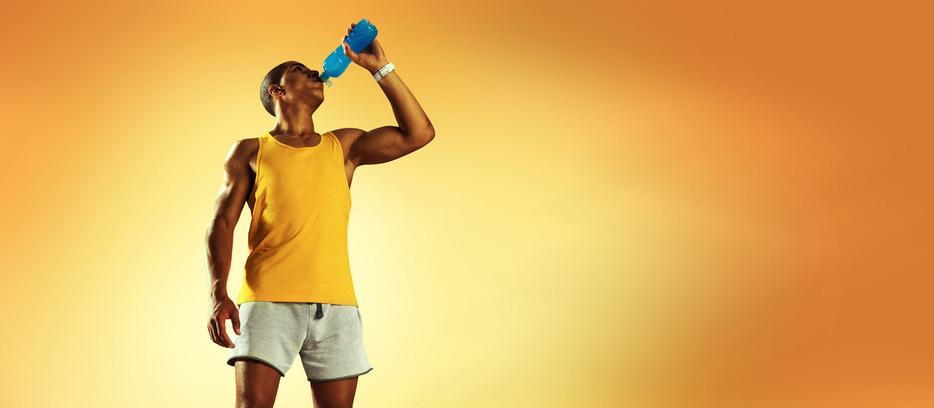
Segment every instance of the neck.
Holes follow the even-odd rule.
[[[310,106],[304,105],[293,105],[289,106],[282,106],[277,117],[276,124],[273,133],[280,134],[292,135],[299,137],[313,136],[317,135],[312,116],[314,111]]]

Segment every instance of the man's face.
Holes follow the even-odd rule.
[[[320,79],[318,71],[309,69],[303,64],[294,60],[288,67],[279,84],[285,89],[284,99],[293,103],[300,101],[315,106],[320,105],[324,98],[324,84]]]

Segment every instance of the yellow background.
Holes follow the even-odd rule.
[[[317,69],[351,23],[365,17],[379,27],[381,46],[429,115],[438,133],[430,145],[398,160],[356,171],[350,232],[351,260],[373,371],[360,378],[356,402],[359,407],[922,407],[934,406],[932,220],[931,34],[929,11],[911,3],[811,2],[504,2],[103,2],[32,1],[5,5],[2,15],[2,261],[0,407],[159,406],[232,406],[234,396],[233,369],[224,363],[229,351],[210,342],[206,329],[209,307],[204,238],[223,177],[222,162],[232,142],[270,130],[274,122],[257,100],[261,76],[276,63],[295,58]],[[318,130],[395,124],[388,100],[362,67],[353,66],[330,87],[315,119]],[[299,364],[292,367],[280,388],[278,406],[311,406],[310,391]],[[229,292],[239,291],[249,214],[246,208],[236,233]]]

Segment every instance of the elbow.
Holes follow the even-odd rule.
[[[433,127],[428,128],[424,129],[417,132],[413,132],[409,133],[408,137],[412,144],[419,147],[423,146],[429,143],[434,137],[435,133]]]
[[[219,216],[214,218],[212,222],[210,227],[208,228],[207,235],[212,235],[220,233],[228,234],[232,234],[232,221],[225,217]]]
[[[432,141],[435,135],[435,131],[433,127],[434,126],[429,126],[425,131],[424,130],[420,139],[424,141],[424,145]]]

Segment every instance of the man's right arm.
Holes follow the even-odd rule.
[[[213,306],[212,316],[208,328],[212,338],[217,344],[227,347],[232,347],[232,343],[227,336],[225,328],[225,320],[230,317],[233,321],[234,329],[239,335],[239,317],[235,306],[227,294],[227,280],[231,264],[234,230],[239,219],[252,184],[251,171],[249,164],[250,152],[245,140],[241,140],[232,145],[224,162],[225,178],[215,202],[213,220],[206,235],[207,263],[209,274],[210,295]]]

